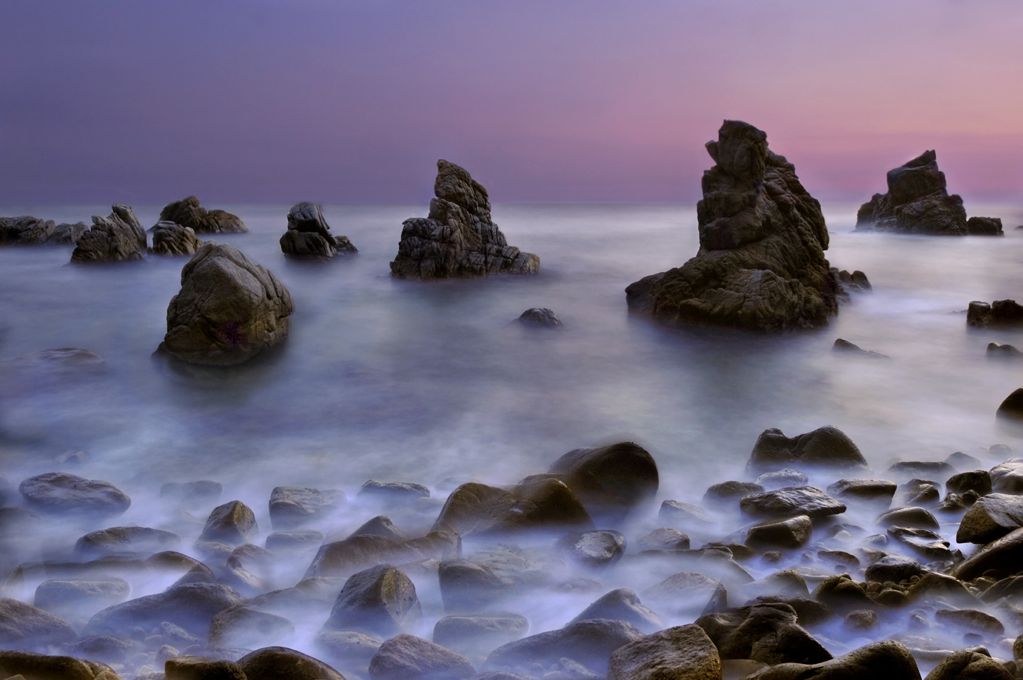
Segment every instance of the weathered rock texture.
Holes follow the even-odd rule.
[[[191,363],[207,365],[235,365],[249,360],[261,352],[283,341],[288,331],[288,318],[293,310],[291,295],[281,282],[268,270],[252,262],[242,253],[231,246],[206,243],[182,269],[180,292],[170,301],[167,314],[167,332],[160,349],[179,359]]]
[[[192,228],[197,233],[246,232],[247,228],[239,217],[231,213],[219,209],[209,210],[201,206],[198,197],[190,196],[181,200],[171,203],[164,207],[160,214],[160,220],[174,222],[180,225]]]
[[[288,256],[318,258],[330,258],[337,254],[356,253],[357,249],[346,236],[334,236],[331,232],[320,205],[303,201],[291,207],[288,216],[288,229],[280,240],[281,250]]]
[[[185,227],[170,221],[161,221],[151,229],[153,243],[151,249],[152,253],[160,255],[193,255],[199,247],[199,240],[191,227]]]
[[[71,262],[110,262],[143,259],[146,250],[147,236],[134,212],[130,206],[118,204],[113,206],[111,214],[106,217],[93,216],[91,228],[79,237],[71,257]]]
[[[947,192],[945,174],[938,167],[935,150],[928,150],[918,157],[887,173],[888,193],[875,194],[870,201],[862,205],[857,214],[856,231],[885,231],[915,234],[938,235],[1002,235],[1001,221],[996,218],[967,218],[961,197]]]
[[[57,224],[53,221],[30,216],[20,216],[16,217],[0,217],[0,246],[7,245],[73,245],[89,227],[82,222],[70,224],[65,223]]]
[[[438,162],[438,173],[435,183],[435,197],[431,202],[428,218],[411,218],[404,222],[397,256],[390,264],[392,274],[397,277],[426,279],[481,276],[497,273],[533,274],[539,270],[539,257],[509,245],[497,225],[493,223],[487,190],[462,168],[441,158]]]
[[[680,267],[641,279],[625,289],[630,310],[649,314],[668,324],[704,323],[767,331],[823,326],[837,310],[837,285],[824,254],[830,240],[819,203],[802,186],[791,163],[769,150],[765,132],[741,121],[724,121],[717,141],[708,142],[707,150],[717,164],[702,176],[703,198],[698,205],[700,248],[696,256]]]

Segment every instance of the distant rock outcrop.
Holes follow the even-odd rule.
[[[205,243],[181,271],[181,291],[170,301],[167,314],[167,332],[160,349],[183,361],[196,364],[222,366],[240,364],[282,341],[286,337],[293,305],[290,293],[273,274],[231,246]]]
[[[708,142],[707,150],[717,164],[703,174],[703,198],[698,205],[700,248],[697,255],[680,267],[639,280],[625,289],[630,310],[649,314],[668,324],[704,323],[767,331],[823,326],[837,310],[837,286],[824,253],[830,239],[819,203],[802,186],[791,163],[768,149],[766,133],[741,121],[724,121],[717,141]]]
[[[888,193],[876,194],[858,210],[856,231],[885,231],[914,234],[939,235],[1002,235],[1001,219],[977,217],[968,220],[961,196],[947,192],[945,175],[938,167],[935,150],[928,150],[916,158],[887,173]]]
[[[970,301],[967,312],[967,325],[974,327],[1016,327],[1023,326],[1023,306],[1011,299],[994,300],[991,304],[981,301]]]
[[[509,245],[497,225],[493,223],[487,190],[462,168],[443,159],[438,161],[438,172],[435,184],[435,197],[431,202],[428,218],[411,218],[404,222],[397,256],[389,265],[395,277],[427,279],[482,276],[497,273],[532,274],[539,270],[539,257]]]
[[[82,222],[71,224],[65,223],[57,224],[53,221],[30,216],[20,216],[16,217],[0,217],[0,246],[7,245],[74,245],[83,233],[88,230],[88,226]]]
[[[194,196],[189,196],[181,200],[173,202],[165,206],[160,214],[160,220],[173,222],[183,226],[192,228],[196,233],[237,233],[246,232],[247,228],[239,217],[226,211],[217,209],[208,210],[201,205],[198,198]]]
[[[161,221],[151,229],[153,244],[151,250],[154,254],[163,255],[191,255],[195,253],[200,243],[193,229],[189,227],[185,227],[170,221]]]
[[[314,258],[330,258],[337,254],[347,254],[358,253],[357,249],[346,236],[334,236],[331,232],[320,205],[308,202],[302,202],[291,207],[287,217],[288,229],[280,240],[281,251],[290,256]]]
[[[111,262],[143,259],[146,250],[147,236],[131,206],[119,204],[113,206],[111,214],[106,217],[93,216],[91,228],[80,236],[71,257],[71,262]]]

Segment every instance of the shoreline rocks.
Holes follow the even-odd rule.
[[[967,312],[967,326],[983,328],[988,327],[1008,327],[1023,326],[1023,305],[1019,305],[1014,299],[1004,299],[988,303],[980,301],[970,301]]]
[[[0,217],[0,246],[70,245],[75,245],[79,238],[90,228],[84,223],[80,222],[71,224],[67,223],[58,224],[53,221],[31,216],[19,216],[15,217]]]
[[[281,251],[286,255],[300,258],[329,259],[340,254],[353,254],[359,252],[347,236],[334,236],[331,232],[321,205],[308,202],[302,202],[291,206],[287,218],[287,230],[280,240]]]
[[[404,222],[397,255],[390,265],[392,275],[398,278],[433,279],[475,277],[501,273],[534,274],[539,270],[539,257],[509,245],[504,235],[492,220],[488,191],[463,168],[442,159],[438,161],[438,171],[428,217],[408,219]]]
[[[703,197],[698,206],[700,248],[697,255],[680,267],[641,279],[625,289],[629,309],[670,325],[711,324],[760,331],[779,331],[823,326],[838,311],[837,284],[824,253],[830,240],[819,203],[803,188],[791,163],[768,149],[766,133],[741,121],[724,121],[717,140],[706,144],[715,166],[703,174]]]
[[[238,216],[223,210],[216,209],[208,210],[202,206],[196,196],[190,196],[166,205],[161,211],[159,220],[172,222],[184,227],[191,228],[196,234],[205,233],[240,233],[247,232],[247,228],[242,220]]]

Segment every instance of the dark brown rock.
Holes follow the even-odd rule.
[[[196,233],[231,233],[246,232],[247,228],[239,217],[231,213],[218,209],[208,210],[201,205],[198,198],[194,196],[190,196],[181,200],[168,204],[162,210],[159,217],[160,221],[170,221],[192,229]]]
[[[86,263],[113,262],[139,260],[143,258],[146,250],[147,236],[130,205],[113,205],[111,214],[106,217],[92,216],[92,227],[79,237],[71,257],[71,262]]]
[[[844,468],[866,466],[866,461],[856,445],[842,431],[830,426],[826,426],[792,438],[786,437],[782,431],[777,429],[768,429],[761,434],[755,444],[748,462],[748,468],[756,470],[773,470],[790,467],[827,467]]]
[[[938,168],[935,151],[929,150],[918,157],[887,173],[888,193],[875,195],[858,210],[856,231],[887,231],[903,233],[959,236],[968,234],[966,213],[960,196],[947,194],[945,175]]]
[[[611,656],[608,680],[720,680],[722,676],[721,660],[714,644],[698,625],[686,625],[667,629],[626,644],[615,651]]]

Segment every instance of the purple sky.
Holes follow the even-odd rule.
[[[824,200],[864,200],[884,186],[884,171],[933,146],[953,188],[968,198],[1023,199],[1023,3],[1018,0],[738,0],[609,2],[601,0],[236,0],[0,0],[0,204],[128,201],[161,203],[195,192],[207,201],[421,202],[431,194],[435,158],[444,157],[466,166],[490,188],[494,201],[688,201],[698,197],[700,173],[711,163],[702,148],[725,117],[745,119],[767,131],[772,148],[792,159],[810,191]]]

